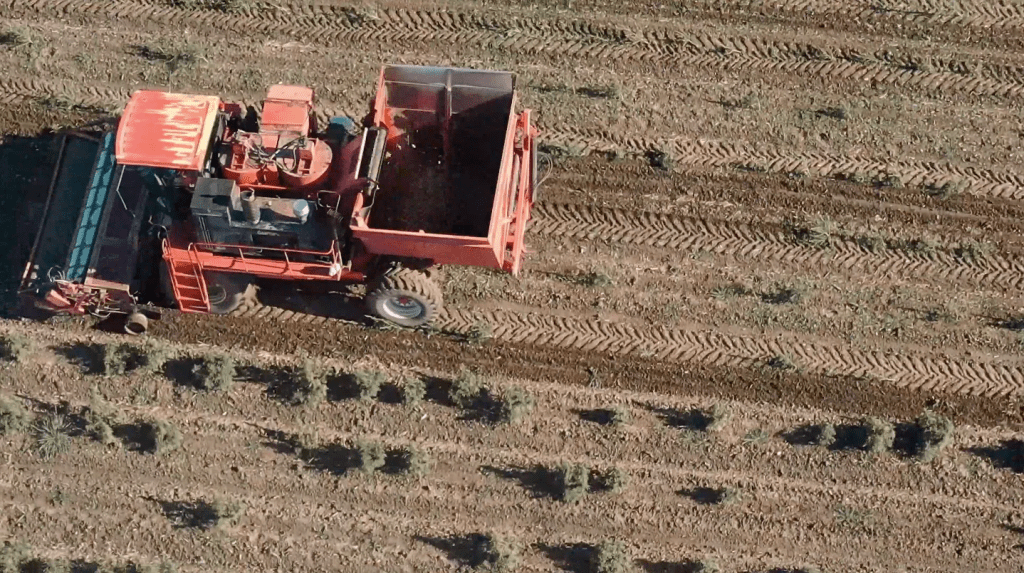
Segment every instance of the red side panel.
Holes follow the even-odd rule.
[[[198,172],[202,167],[215,123],[220,101],[218,97],[169,93],[160,91],[140,90],[133,94],[125,109],[118,127],[115,145],[115,154],[117,162],[122,165],[136,165]]]

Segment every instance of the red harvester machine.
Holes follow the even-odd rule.
[[[138,311],[142,300],[163,298],[184,312],[227,314],[253,297],[259,280],[367,283],[366,305],[371,314],[403,326],[419,326],[436,318],[443,305],[437,270],[442,265],[465,265],[496,268],[516,275],[522,262],[524,232],[532,206],[537,173],[536,134],[528,110],[516,113],[515,76],[506,72],[395,65],[382,68],[375,100],[361,130],[348,118],[333,118],[322,132],[317,129],[311,88],[280,85],[270,87],[261,113],[213,97],[140,90],[132,95],[115,131],[98,137],[70,133],[64,138],[39,232],[22,279],[22,291],[48,311],[98,315],[125,314],[125,331],[137,334],[146,331],[147,317]]]

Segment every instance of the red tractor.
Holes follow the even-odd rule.
[[[537,175],[536,133],[528,110],[516,112],[515,75],[505,72],[418,66],[385,66],[380,73],[377,94],[360,129],[348,118],[332,118],[321,132],[313,112],[313,89],[279,84],[270,88],[261,112],[212,97],[140,90],[132,95],[115,131],[95,137],[81,133],[65,135],[44,210],[44,216],[22,279],[22,291],[49,311],[99,315],[124,314],[127,333],[144,333],[148,319],[138,310],[147,293],[161,293],[182,312],[227,314],[254,296],[257,282],[266,279],[328,283],[367,283],[366,305],[371,314],[405,327],[429,323],[442,311],[442,292],[436,281],[441,264],[489,267],[516,274],[520,268]]]

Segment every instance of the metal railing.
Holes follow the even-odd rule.
[[[248,245],[208,243],[193,243],[189,245],[190,256],[194,256],[196,261],[199,261],[199,252],[215,254],[214,250],[233,250],[238,252],[237,259],[241,261],[241,271],[260,272],[254,270],[254,264],[246,260],[245,251],[252,251],[282,253],[285,264],[284,272],[292,272],[293,257],[305,256],[312,257],[330,257],[330,263],[318,262],[300,264],[316,264],[340,269],[342,260],[337,241],[332,241],[330,247],[324,251],[320,251],[301,249],[294,249]],[[263,257],[257,257],[250,254],[250,259],[263,260],[269,260]]]

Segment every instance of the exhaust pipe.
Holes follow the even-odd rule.
[[[251,223],[255,224],[260,222],[260,208],[256,201],[256,196],[254,190],[248,189],[241,192],[240,196],[242,207],[246,220]]]

